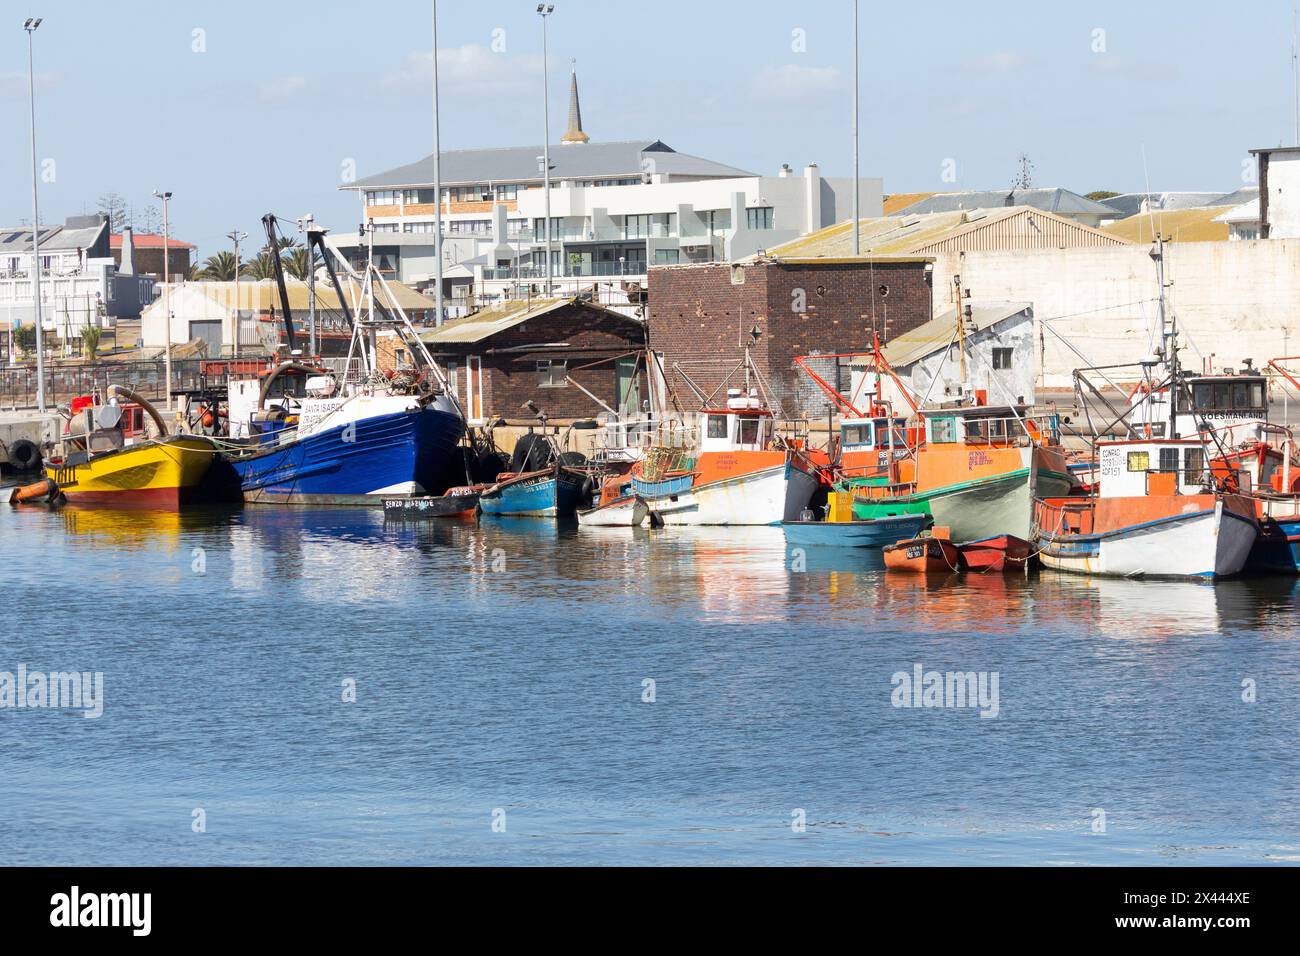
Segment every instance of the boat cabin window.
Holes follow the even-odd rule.
[[[1209,476],[1206,469],[1204,448],[1185,448],[1184,453],[1184,483],[1190,485],[1206,485],[1209,481]]]
[[[1007,438],[1006,419],[970,419],[965,421],[965,434],[967,438],[982,438],[994,440]]]
[[[1247,379],[1240,381],[1196,382],[1193,386],[1193,400],[1196,411],[1202,412],[1215,410],[1222,411],[1234,410],[1239,411],[1259,410],[1265,408],[1264,382],[1256,379]]]
[[[882,418],[873,421],[876,445],[883,448],[894,447],[906,447],[906,422],[902,419],[891,420]]]
[[[1159,451],[1159,470],[1162,472],[1177,472],[1179,467],[1179,450],[1176,448],[1161,448]]]
[[[842,445],[847,446],[870,445],[872,427],[866,423],[858,425],[843,425],[841,431],[841,437]]]
[[[739,435],[738,444],[744,445],[755,444],[759,441],[759,418],[756,416],[741,416],[739,419]]]
[[[722,415],[709,415],[707,418],[707,437],[713,439],[725,439],[729,437],[728,420],[728,416]]]
[[[1149,470],[1150,466],[1150,454],[1146,451],[1133,451],[1127,453],[1127,470],[1130,472],[1145,472]]]
[[[951,443],[957,441],[957,423],[955,417],[941,417],[928,419],[929,434],[928,438],[931,443]]]

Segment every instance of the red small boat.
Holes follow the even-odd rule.
[[[967,570],[982,573],[1022,572],[1028,562],[1031,548],[1028,542],[1013,535],[999,535],[989,538],[963,543],[956,546],[960,553]]]
[[[925,574],[952,574],[965,569],[960,550],[949,540],[946,528],[936,528],[927,536],[901,541],[883,549],[884,562],[887,570]]]

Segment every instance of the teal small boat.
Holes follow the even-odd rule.
[[[800,546],[828,546],[870,548],[880,548],[915,537],[931,523],[932,519],[928,514],[905,514],[872,519],[838,522],[816,521],[783,521],[782,526],[788,544]]]

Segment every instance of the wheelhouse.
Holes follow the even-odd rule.
[[[1198,439],[1186,440],[1149,439],[1098,443],[1101,498],[1180,494],[1201,494],[1214,489],[1215,480],[1207,447]]]
[[[728,394],[727,407],[719,409],[704,409],[699,412],[700,452],[735,451],[756,451],[765,450],[773,437],[773,414],[764,407],[756,395],[744,396],[739,389],[731,389]]]
[[[925,421],[927,443],[935,445],[966,443],[993,445],[1018,445],[1031,441],[1056,440],[1055,419],[1043,422],[1027,416],[1028,406],[981,406],[956,407],[921,411]]]

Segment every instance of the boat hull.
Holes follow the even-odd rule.
[[[1270,515],[1261,518],[1260,534],[1251,551],[1247,563],[1247,570],[1262,573],[1285,574],[1300,574],[1300,514]]]
[[[1055,534],[1049,526],[1039,530],[1036,543],[1043,566],[1055,570],[1092,575],[1130,577],[1177,577],[1210,579],[1235,575],[1242,570],[1259,532],[1254,519],[1227,508],[1223,501],[1215,501],[1211,506],[1159,517],[1089,534]]]
[[[256,449],[228,457],[239,481],[244,501],[290,504],[382,504],[385,497],[422,495],[431,487],[456,451],[465,426],[458,415],[431,406],[409,409],[354,421],[264,449]]]
[[[478,504],[482,513],[492,515],[540,517],[561,517],[572,516],[582,502],[586,475],[563,469],[549,470],[517,476],[498,483],[482,493]]]
[[[635,495],[617,499],[595,508],[576,511],[579,525],[585,527],[640,527],[647,521],[649,511],[644,500]]]
[[[1031,546],[1027,540],[1011,535],[1001,535],[987,539],[961,543],[957,546],[967,570],[978,573],[1000,573],[1023,570],[1027,566],[1031,551]]]
[[[458,489],[441,496],[427,496],[388,498],[383,501],[385,517],[400,520],[410,520],[447,517],[459,517],[471,515],[476,511],[483,488],[475,486]]]
[[[883,549],[885,566],[888,571],[932,575],[945,575],[957,573],[962,569],[960,553],[949,540],[933,537],[901,541]]]
[[[819,485],[817,477],[790,460],[781,464],[699,484],[682,483],[679,490],[666,489],[667,493],[654,495],[656,487],[667,483],[634,481],[634,488],[644,497],[651,523],[658,525],[778,525],[784,520],[795,520],[806,506]]]
[[[56,483],[70,505],[79,506],[135,507],[170,509],[199,500],[199,488],[217,456],[216,445],[209,439],[201,436],[177,435],[94,455],[82,463],[47,464],[46,475]]]
[[[1028,541],[1032,535],[1034,497],[1056,497],[1068,494],[1074,483],[1062,461],[1058,470],[1043,460],[1048,457],[1043,447],[1031,446],[1019,449],[1022,467],[994,476],[978,478],[931,490],[927,494],[936,525],[950,527],[953,541],[974,541],[1009,535]],[[1061,456],[1053,450],[1050,459],[1054,462]]]
[[[839,522],[809,521],[784,521],[782,525],[787,544],[797,546],[824,546],[880,548],[908,539],[915,538],[931,521],[925,514],[885,517],[871,520]]]

